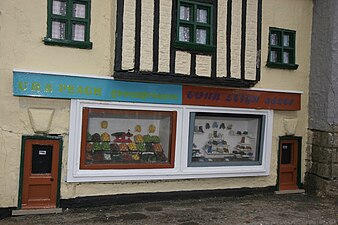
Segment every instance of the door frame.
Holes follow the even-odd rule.
[[[294,140],[298,142],[297,157],[297,184],[298,188],[303,188],[303,184],[301,181],[301,166],[302,146],[302,137],[300,136],[280,136],[279,139],[278,148],[278,152],[277,163],[278,161],[277,170],[277,179],[276,190],[280,190],[280,169],[281,161],[280,163],[281,157],[280,158],[281,151],[281,142],[283,141]]]
[[[21,146],[21,150],[20,169],[19,184],[18,207],[16,208],[21,209],[22,207],[22,197],[24,173],[24,167],[25,149],[25,145],[27,140],[52,140],[59,141],[59,153],[58,172],[57,184],[56,203],[56,208],[60,207],[60,189],[61,183],[60,185],[61,177],[61,171],[62,157],[63,143],[63,139],[61,136],[43,135],[45,136],[35,135],[23,135],[22,137]]]

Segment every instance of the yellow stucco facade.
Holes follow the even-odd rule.
[[[298,119],[295,135],[303,137],[302,142],[302,177],[305,171],[305,164],[307,159],[308,93],[310,66],[310,55],[312,8],[312,0],[263,0],[262,10],[261,79],[253,88],[260,89],[287,90],[302,92],[301,111],[274,111],[270,176],[227,178],[187,179],[179,180],[123,182],[98,182],[66,183],[69,131],[70,109],[70,100],[23,97],[13,96],[13,70],[36,71],[42,71],[49,73],[86,75],[102,77],[110,77],[114,71],[116,1],[109,0],[91,1],[91,21],[90,40],[93,44],[93,49],[80,49],[45,45],[42,39],[46,36],[47,26],[47,1],[37,1],[1,0],[0,5],[0,101],[4,108],[0,115],[0,207],[17,207],[18,203],[20,170],[21,142],[22,135],[35,135],[29,115],[29,109],[54,109],[48,134],[60,134],[63,138],[62,170],[60,190],[61,199],[67,199],[81,196],[110,195],[129,193],[160,192],[221,189],[251,187],[260,187],[275,186],[277,177],[278,149],[279,137],[285,135],[285,119]],[[296,31],[296,62],[299,66],[298,70],[285,70],[268,68],[265,66],[268,56],[268,41],[269,27],[279,27]],[[168,71],[170,35],[170,23],[163,18],[160,23],[160,30],[159,71]],[[148,71],[152,66],[148,51],[151,40],[141,42],[141,68]],[[176,54],[177,65],[177,71],[181,73],[189,73],[190,59],[183,51]],[[207,56],[197,56],[196,72],[204,76],[208,76],[211,63]],[[127,44],[134,41],[133,32],[123,40],[123,55],[134,55],[133,45]],[[247,55],[249,78],[254,73],[252,67],[256,62]],[[165,11],[160,17],[171,16],[167,9],[172,5],[162,4],[162,0],[160,8]],[[124,57],[122,61],[123,68],[130,68],[133,59]],[[151,25],[152,21],[148,19],[141,22],[146,26]],[[153,36],[144,30],[142,35],[149,39]],[[131,19],[123,23],[127,26],[136,22]],[[151,13],[151,9],[145,6],[144,13]],[[130,7],[134,7],[134,1],[127,1]],[[220,36],[217,43],[224,41],[224,36]],[[222,46],[218,57],[222,60]],[[224,72],[225,68],[220,66],[219,71]],[[224,9],[220,7],[219,11],[221,16]],[[144,6],[148,3],[153,1],[144,1]],[[254,42],[254,37],[249,37]],[[126,11],[125,16],[130,12]],[[41,110],[42,114],[46,111]]]

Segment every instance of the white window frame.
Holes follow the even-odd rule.
[[[234,177],[259,176],[268,176],[270,172],[271,146],[272,134],[273,110],[238,109],[234,108],[194,106],[155,104],[134,103],[114,102],[109,102],[86,100],[76,100],[71,100],[70,116],[69,139],[68,152],[67,175],[66,182],[98,182],[121,181],[152,180],[186,179],[197,178]],[[132,110],[177,111],[177,118],[174,168],[148,169],[104,169],[100,170],[80,169],[81,136],[82,126],[82,109],[85,107],[94,108],[113,109],[115,108]],[[262,152],[262,165],[238,166],[197,167],[188,167],[189,123],[190,112],[203,112],[222,113],[263,115],[265,119],[264,134]]]

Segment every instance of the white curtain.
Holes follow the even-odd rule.
[[[86,5],[82,4],[77,4],[76,2],[73,6],[73,17],[80,18],[86,18]]]
[[[79,24],[73,24],[72,31],[72,40],[77,41],[84,41],[85,39],[85,25]]]
[[[196,29],[196,43],[203,44],[207,44],[207,31],[204,29]]]
[[[271,34],[270,40],[270,44],[273,45],[278,45],[278,35],[276,34]]]
[[[290,46],[290,36],[288,35],[283,35],[283,46],[288,47]]]
[[[207,10],[203,9],[197,9],[197,22],[203,23],[207,23],[207,19],[208,15]]]
[[[277,51],[271,51],[270,54],[270,61],[273,62],[277,62],[278,58],[278,56]]]
[[[67,24],[57,21],[53,21],[52,24],[52,38],[57,39],[65,39],[66,25]]]
[[[184,20],[189,21],[190,19],[190,7],[184,6],[180,6],[180,20]]]
[[[65,1],[61,1],[55,0],[53,2],[52,10],[53,14],[58,15],[60,15],[65,16],[66,14],[67,3]]]
[[[283,63],[284,63],[288,64],[289,62],[289,52],[283,52]]]
[[[189,42],[190,40],[190,28],[188,27],[180,26],[179,29],[179,41]]]

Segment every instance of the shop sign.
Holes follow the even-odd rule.
[[[114,101],[135,102],[152,103],[175,104],[182,104],[182,86],[178,85],[132,82],[116,81],[112,79],[107,79],[87,77],[48,74],[13,71],[13,94],[16,96],[22,96],[41,97],[52,98],[75,99],[86,99],[93,100]]]
[[[285,110],[300,110],[301,108],[300,102],[301,102],[301,93],[274,92],[276,91],[262,91],[245,89],[223,88],[215,88],[195,86],[183,86],[182,103],[186,105],[198,105],[215,106],[228,107],[247,108],[262,109]]]

